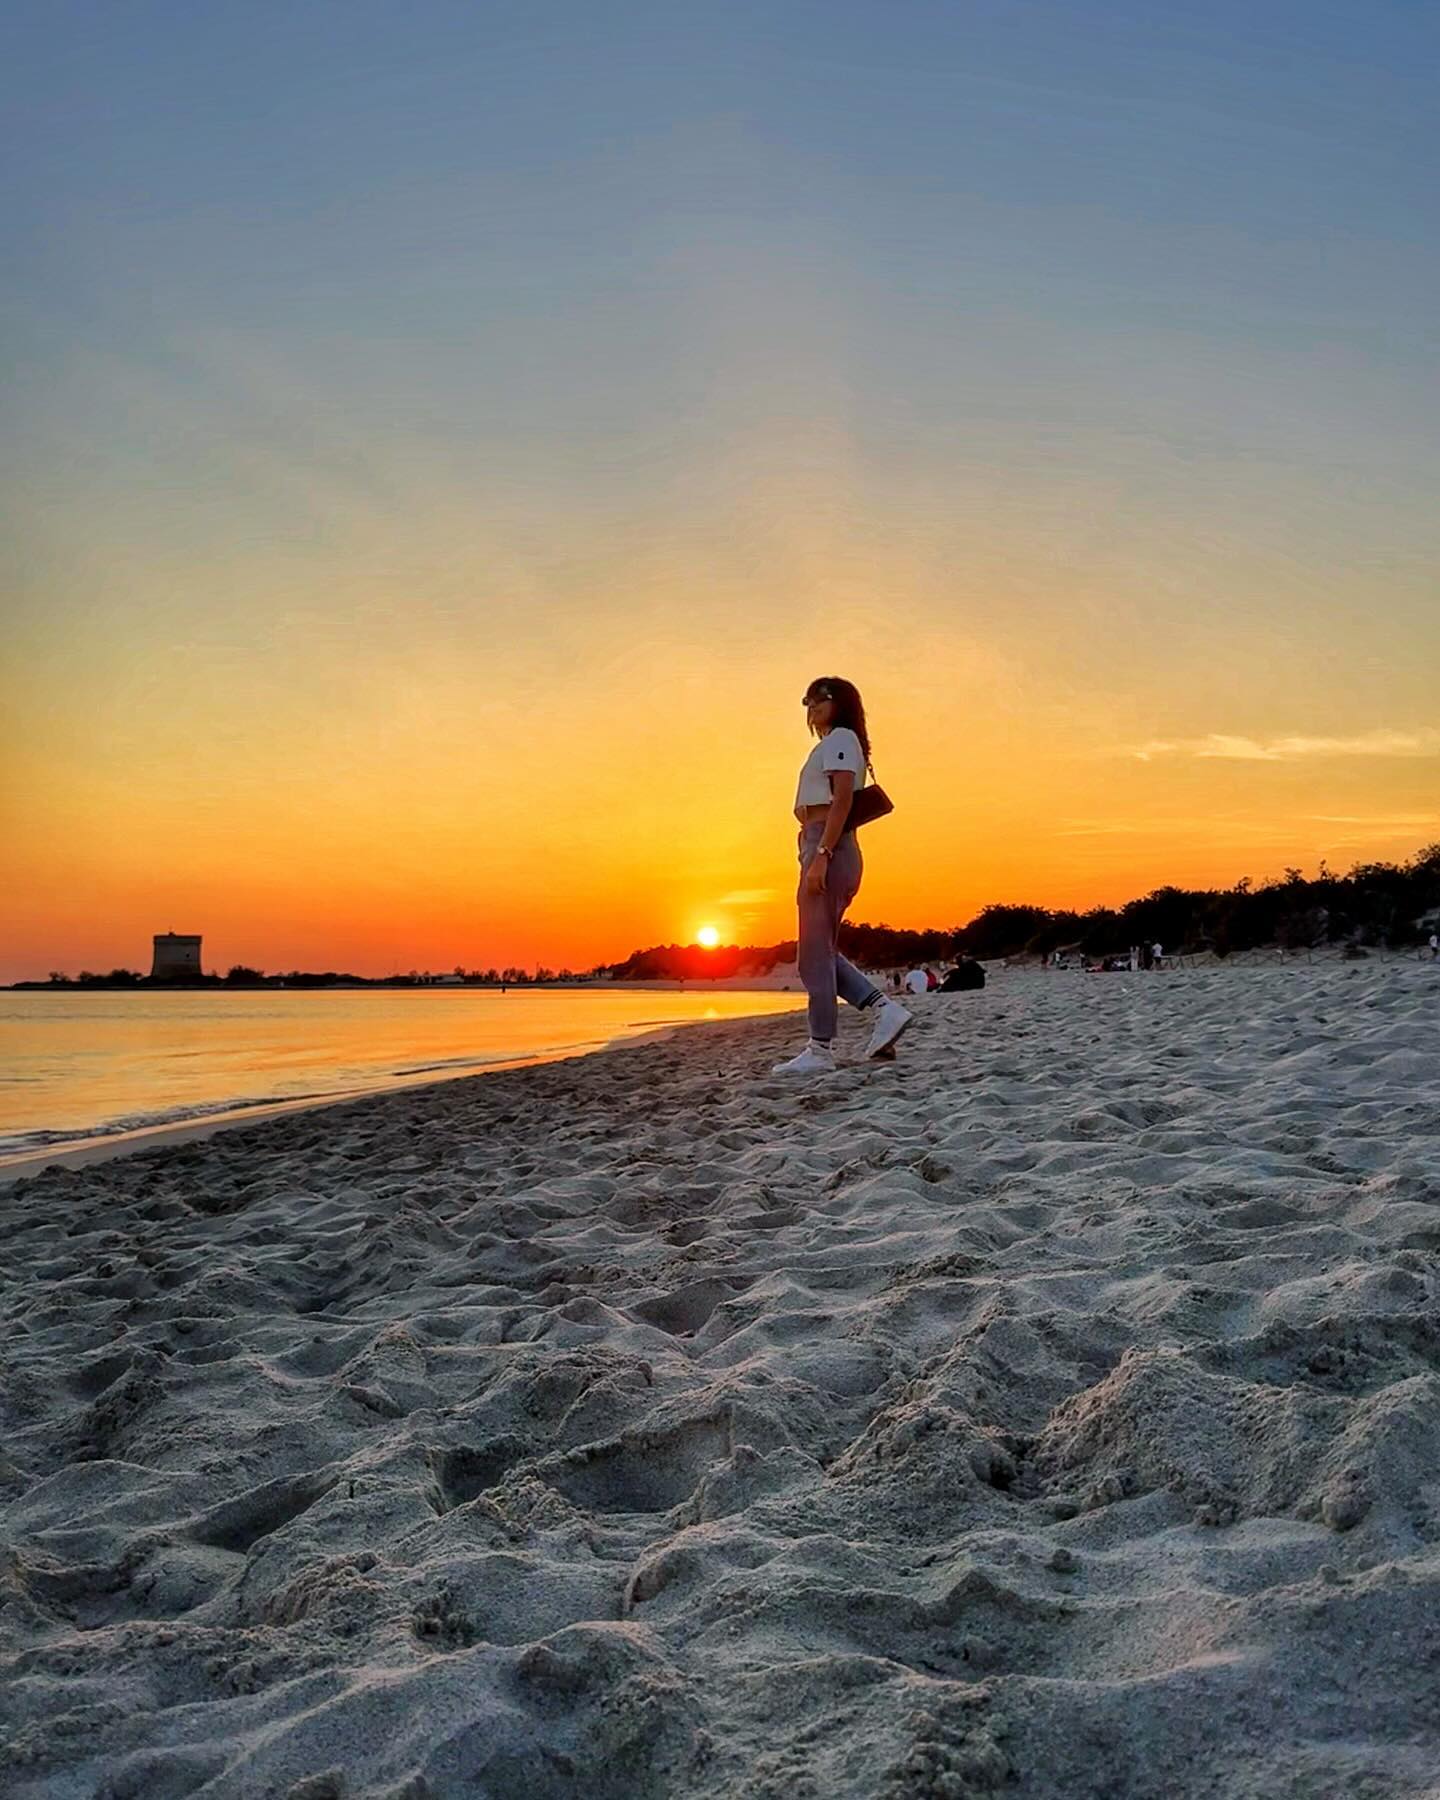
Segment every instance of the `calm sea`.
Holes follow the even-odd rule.
[[[322,1098],[386,1089],[596,1049],[658,1027],[792,1010],[804,1004],[804,994],[593,989],[479,989],[276,991],[209,994],[0,993],[0,1158],[113,1133],[226,1113],[266,1103]]]

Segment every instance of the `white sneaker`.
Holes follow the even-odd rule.
[[[836,1066],[833,1054],[829,1046],[811,1041],[800,1054],[773,1067],[772,1073],[783,1074],[807,1075],[836,1071]]]
[[[866,1049],[867,1059],[881,1056],[894,1045],[913,1020],[913,1015],[895,999],[886,998],[876,1010],[876,1021]]]

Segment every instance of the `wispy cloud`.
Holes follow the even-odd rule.
[[[1354,825],[1378,829],[1392,828],[1401,831],[1434,827],[1440,827],[1440,812],[1420,812],[1377,815],[1309,815],[1314,821],[1322,823]]]
[[[1412,844],[1440,836],[1440,812],[1415,812],[1409,813],[1359,815],[1310,815],[1312,822],[1324,828],[1323,842],[1327,847],[1339,850],[1394,841],[1407,841]]]
[[[751,888],[732,891],[721,898],[716,904],[727,907],[737,907],[763,904],[776,897],[779,890],[772,888]]]
[[[1429,831],[1440,831],[1440,811],[1365,815],[1307,815],[1285,818],[1237,818],[1229,815],[1183,816],[1139,819],[1125,816],[1067,819],[1057,826],[1055,835],[1062,838],[1149,836],[1160,839],[1203,837],[1221,845],[1254,838],[1273,843],[1311,836],[1318,848],[1350,845],[1388,837],[1407,837]],[[1316,825],[1350,828],[1337,834],[1318,833],[1305,829]]]
[[[1266,739],[1214,733],[1202,737],[1171,740],[1153,739],[1139,745],[1118,747],[1109,754],[1129,756],[1145,762],[1164,757],[1249,761],[1280,762],[1314,758],[1375,757],[1423,757],[1440,755],[1440,728],[1426,727],[1408,731],[1380,728],[1347,737],[1294,735]]]
[[[1271,839],[1277,832],[1273,821],[1245,820],[1216,815],[1192,818],[1178,817],[1139,819],[1121,817],[1068,819],[1056,830],[1060,837],[1151,836],[1164,839],[1195,834],[1215,835],[1219,842],[1250,834]]]

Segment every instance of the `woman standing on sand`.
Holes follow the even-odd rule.
[[[819,740],[801,769],[793,811],[799,823],[798,972],[808,995],[809,1042],[800,1054],[775,1066],[774,1073],[804,1075],[834,1071],[833,1041],[837,1027],[837,995],[858,1009],[871,1011],[874,1023],[866,1051],[867,1057],[888,1056],[912,1017],[903,1005],[887,996],[838,952],[838,926],[860,886],[863,864],[855,833],[846,826],[853,795],[863,786],[870,763],[870,746],[862,699],[853,684],[838,677],[814,679],[803,696],[808,729]]]

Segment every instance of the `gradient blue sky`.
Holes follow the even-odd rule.
[[[356,963],[591,959],[719,918],[729,934],[778,935],[789,915],[783,845],[799,691],[819,664],[862,680],[906,810],[859,915],[929,923],[1011,896],[1084,903],[1174,879],[1228,879],[1326,855],[1399,855],[1440,834],[1436,328],[1439,14],[1425,5],[792,4],[83,6],[12,4],[4,30],[7,401],[7,836],[28,845],[2,978],[49,959],[134,961],[141,927],[220,919],[234,958],[300,961],[341,937]],[[578,826],[590,887],[552,907],[554,818],[575,811],[574,758],[604,765],[579,799],[617,832]],[[501,868],[467,829],[480,769],[515,792]],[[361,866],[378,833],[397,848],[385,883]],[[685,823],[661,861],[644,854],[678,814]],[[435,870],[428,902],[411,911],[419,865]],[[494,907],[466,910],[482,864]],[[725,912],[724,892],[774,895]]]

